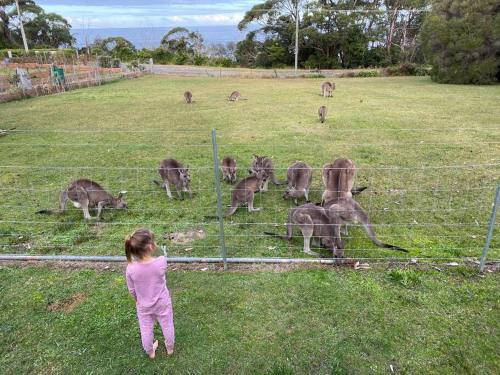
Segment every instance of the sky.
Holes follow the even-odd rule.
[[[131,0],[38,0],[37,3],[47,12],[57,13],[68,19],[73,28],[79,29],[83,28],[152,27],[236,25],[242,19],[246,11],[256,4],[263,2],[265,0],[232,0],[228,1],[218,0],[150,0],[145,1]]]

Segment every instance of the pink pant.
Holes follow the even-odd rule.
[[[169,351],[174,349],[174,334],[173,313],[171,301],[170,297],[161,297],[153,306],[146,308],[137,306],[137,314],[140,328],[142,344],[146,353],[151,353],[153,349],[154,335],[154,326],[156,319],[159,322],[165,339],[165,345]]]

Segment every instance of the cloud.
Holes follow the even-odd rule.
[[[181,26],[187,26],[196,25],[200,26],[217,25],[236,25],[243,17],[245,12],[250,9],[253,5],[263,0],[257,0],[244,1],[238,0],[228,2],[201,0],[186,1],[176,0],[167,2],[163,1],[152,1],[144,2],[128,0],[88,1],[80,1],[76,0],[70,1],[52,1],[47,0],[38,2],[46,11],[58,13],[67,18],[74,28],[142,27]]]

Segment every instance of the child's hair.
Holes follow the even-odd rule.
[[[127,236],[125,242],[125,252],[127,260],[130,263],[132,260],[132,256],[136,258],[142,259],[147,252],[149,251],[150,245],[154,243],[154,234],[150,231],[146,229],[142,228],[137,230],[132,234]]]

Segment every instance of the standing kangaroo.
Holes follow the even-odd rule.
[[[304,162],[299,161],[293,164],[287,171],[287,187],[283,195],[283,199],[294,198],[295,204],[298,204],[298,198],[305,197],[307,203],[309,200],[309,190],[312,180],[312,168]]]
[[[323,208],[314,204],[308,203],[290,210],[287,221],[287,234],[284,236],[269,232],[263,233],[286,240],[291,241],[293,234],[293,227],[298,226],[304,239],[304,245],[303,249],[306,254],[319,256],[317,253],[310,250],[311,238],[317,245],[329,248],[332,252],[333,256],[339,257],[343,257],[343,253],[344,245],[340,237],[340,221],[337,216],[331,216],[329,212]]]
[[[193,95],[192,95],[191,91],[185,91],[184,93],[184,97],[185,101],[187,104],[191,104],[192,103],[192,99]]]
[[[328,82],[324,82],[321,87],[323,97],[332,97],[333,93],[333,90],[335,90],[335,83]]]
[[[241,180],[234,188],[232,193],[232,197],[231,206],[226,215],[226,217],[230,216],[235,213],[239,205],[247,203],[249,212],[259,211],[262,208],[254,208],[253,205],[254,197],[254,193],[260,191],[265,175],[263,171],[259,171],[252,175],[247,177]]]
[[[318,115],[321,123],[324,123],[327,114],[327,110],[326,106],[320,106],[318,110]]]
[[[166,190],[168,196],[171,200],[173,198],[172,194],[170,190],[170,184],[175,185],[179,199],[183,199],[183,192],[188,192],[190,198],[192,198],[192,192],[189,185],[190,181],[189,169],[184,167],[181,163],[174,159],[166,159],[161,162],[158,171],[163,181],[163,184],[157,181],[153,181],[158,185],[162,187]]]
[[[236,175],[237,167],[236,160],[231,157],[227,156],[222,159],[221,164],[221,165],[223,180],[228,182],[232,184],[236,182]]]
[[[345,197],[352,197],[352,192],[356,171],[353,161],[349,159],[336,159],[333,163],[325,164],[322,168],[322,179],[325,190],[322,196],[322,203],[336,199],[340,196]]]
[[[100,219],[101,213],[104,208],[109,207],[117,209],[127,209],[127,203],[122,199],[126,191],[121,191],[115,199],[111,194],[107,192],[97,183],[87,179],[78,179],[70,184],[67,189],[61,192],[60,197],[60,208],[59,213],[63,213],[65,210],[66,202],[69,198],[76,208],[81,208],[84,215],[84,219],[88,220],[92,218],[89,212],[89,208],[98,208],[96,219]],[[40,210],[36,213],[52,213],[52,210]]]
[[[264,171],[264,184],[260,190],[264,192],[268,190],[268,183],[270,179],[274,185],[279,185],[282,183],[276,178],[274,168],[271,159],[265,156],[260,156],[253,154],[254,158],[250,167],[249,172],[251,174],[255,174],[259,171]]]

